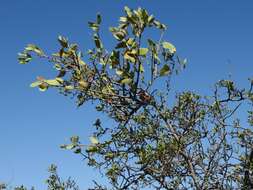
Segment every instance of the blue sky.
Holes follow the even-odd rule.
[[[40,0],[35,1],[29,0],[2,0],[0,6],[0,60],[1,64],[0,77],[1,84],[0,103],[0,182],[4,181],[13,185],[18,184],[33,185],[39,189],[45,188],[44,181],[47,176],[46,168],[52,163],[59,165],[59,172],[64,177],[71,175],[79,182],[80,186],[84,189],[91,185],[92,179],[99,179],[98,173],[92,169],[87,167],[80,157],[60,149],[59,145],[67,142],[69,137],[73,135],[80,135],[84,142],[88,142],[88,138],[92,131],[91,125],[98,116],[90,104],[77,109],[73,100],[59,95],[53,90],[43,93],[28,86],[39,74],[50,78],[50,68],[43,62],[37,61],[25,66],[19,65],[17,61],[17,53],[23,50],[24,46],[29,43],[35,43],[48,52],[57,51],[58,45],[56,40],[58,35],[67,36],[71,42],[78,42],[83,49],[91,46],[90,42],[91,32],[87,26],[87,22],[94,19],[97,12],[101,13],[103,17],[103,27],[106,31],[102,35],[106,44],[110,45],[112,38],[107,29],[110,25],[115,25],[126,4],[131,8],[143,7],[156,16],[159,20],[167,25],[168,29],[164,38],[176,45],[179,54],[188,59],[189,66],[176,80],[175,88],[179,91],[183,89],[193,89],[204,94],[208,93],[212,87],[214,82],[221,78],[227,78],[229,74],[241,85],[246,85],[248,77],[252,77],[253,26],[253,1],[247,0],[242,1],[230,0],[194,0],[190,1],[176,0],[157,0],[119,1],[113,0],[88,1]],[[109,120],[105,118],[105,124],[111,125]]]

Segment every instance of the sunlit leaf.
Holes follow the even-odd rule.
[[[134,63],[135,63],[135,59],[136,60],[134,56],[133,55],[129,53],[125,53],[124,56],[125,59],[130,61]]]
[[[89,22],[88,23],[89,27],[94,31],[98,31],[99,26],[98,25],[97,23]]]
[[[166,26],[158,21],[156,20],[153,21],[153,22],[155,26],[159,29],[164,30],[166,30]]]
[[[123,74],[123,71],[118,69],[116,69],[116,74],[120,76]]]
[[[40,56],[44,55],[44,52],[41,50],[43,49],[41,49],[37,46],[33,44],[28,44],[26,48],[25,49],[25,50],[30,51],[32,51],[36,53],[36,54]]]
[[[132,12],[130,8],[126,6],[125,5],[124,9],[128,17],[132,17]]]
[[[69,150],[71,150],[75,148],[77,146],[73,144],[70,144],[65,146],[64,145],[64,149]]]
[[[144,72],[144,68],[142,64],[140,64],[140,72],[143,73]]]
[[[151,24],[153,23],[154,19],[155,19],[153,15],[150,15],[148,18],[148,23]]]
[[[31,82],[30,87],[36,87],[42,84],[44,82],[40,81],[36,81],[32,83]]]
[[[122,82],[119,83],[124,84],[128,84],[132,83],[133,80],[129,78],[126,78],[120,81]]]
[[[68,41],[65,37],[61,36],[60,37],[59,35],[58,40],[60,44],[63,48],[67,48],[68,46]]]
[[[43,81],[46,82],[48,85],[53,86],[58,86],[62,83],[58,82],[60,81],[56,79],[51,79]]]
[[[68,85],[63,88],[66,90],[73,90],[74,88],[74,86],[70,85]]]
[[[169,50],[170,53],[173,54],[176,52],[176,49],[174,45],[168,42],[163,42],[162,44],[163,48]]]
[[[100,39],[97,34],[94,34],[94,40],[95,44],[98,49],[102,49],[103,47],[103,45]]]
[[[20,64],[26,64],[30,61],[32,60],[32,56],[28,53],[26,52],[22,52],[24,53],[18,53],[18,60]]]
[[[93,136],[91,136],[90,139],[91,143],[95,145],[98,144],[99,144],[99,142],[97,138]]]
[[[78,58],[78,61],[80,65],[86,65],[86,63],[80,58]]]
[[[140,48],[139,51],[139,55],[142,56],[146,56],[146,55],[148,52],[148,48]]]
[[[127,22],[127,18],[125,17],[121,17],[120,16],[119,21],[124,23]]]

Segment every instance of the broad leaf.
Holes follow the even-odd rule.
[[[168,42],[163,42],[162,44],[163,48],[169,50],[170,53],[173,54],[176,52],[176,49],[174,45]]]
[[[56,79],[51,79],[49,80],[45,80],[44,83],[45,81],[48,85],[53,86],[58,86],[62,83],[58,82],[60,81]]]
[[[31,82],[30,87],[36,87],[42,84],[44,82],[40,81],[36,81],[32,83]]]
[[[148,52],[148,48],[140,48],[139,51],[139,55],[142,56],[146,56],[146,55]]]
[[[99,144],[99,142],[97,138],[93,136],[91,136],[90,139],[91,143],[95,145],[98,144]]]
[[[26,48],[24,49],[27,51],[32,51],[36,53],[36,54],[40,56],[44,55],[44,53],[40,48],[33,44],[28,44]]]
[[[134,55],[133,55],[129,53],[125,53],[124,56],[125,59],[130,61],[134,63],[135,63],[136,59],[135,59]]]
[[[61,36],[60,37],[59,35],[58,40],[60,44],[63,48],[67,48],[68,46],[68,41],[65,37]]]
[[[165,64],[160,71],[160,76],[164,76],[169,74],[170,72],[170,67],[166,64]]]
[[[122,84],[128,84],[132,83],[133,80],[129,78],[128,78],[121,80],[120,84],[121,83]]]

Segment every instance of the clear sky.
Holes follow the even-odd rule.
[[[92,184],[92,179],[99,178],[98,173],[90,168],[76,155],[60,149],[59,145],[68,142],[68,138],[73,135],[80,135],[86,144],[92,129],[91,125],[98,116],[90,105],[77,109],[73,100],[59,95],[53,90],[43,93],[28,86],[39,74],[50,78],[49,67],[37,61],[25,66],[17,64],[17,53],[23,50],[24,46],[29,43],[35,43],[48,52],[58,51],[58,45],[56,40],[58,35],[63,35],[68,37],[70,41],[79,43],[83,50],[90,46],[91,31],[87,28],[87,22],[94,19],[97,12],[101,13],[103,17],[103,27],[105,31],[102,36],[106,44],[110,44],[112,38],[107,28],[111,25],[115,25],[126,4],[131,8],[143,7],[153,14],[162,22],[168,25],[168,28],[165,39],[175,44],[180,55],[187,58],[189,64],[186,70],[177,79],[176,90],[193,89],[204,94],[210,91],[214,82],[231,74],[233,79],[242,85],[246,84],[248,77],[252,77],[253,33],[253,1],[249,0],[240,1],[236,0],[151,0],[126,1],[106,0],[35,0],[0,0],[0,79],[1,83],[0,104],[0,180],[14,185],[23,183],[29,187],[33,185],[39,189],[43,189],[47,174],[46,170],[51,163],[59,165],[59,172],[63,177],[72,176],[78,181],[81,187],[85,189]],[[111,124],[105,117],[105,124]]]

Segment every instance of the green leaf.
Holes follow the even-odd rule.
[[[66,145],[64,148],[68,150],[71,150],[75,148],[77,146],[73,144],[68,144],[70,145]]]
[[[130,61],[134,63],[135,63],[135,59],[134,55],[133,55],[129,53],[125,53],[124,56],[125,59]]]
[[[24,49],[27,51],[32,51],[36,53],[36,54],[40,56],[44,55],[44,53],[40,48],[33,44],[28,44],[26,48]]]
[[[119,53],[121,52],[113,50],[110,56],[110,67],[115,68],[115,66],[119,64],[120,63],[119,60],[120,54]]]
[[[103,45],[97,34],[94,34],[94,40],[95,44],[98,49],[102,49],[103,47]]]
[[[58,77],[56,77],[55,80],[56,80],[60,83],[62,84],[64,81],[62,78]]]
[[[22,52],[24,53],[18,53],[18,60],[20,64],[27,64],[30,60],[31,62],[32,58],[31,55],[26,52]]]
[[[95,145],[98,144],[99,144],[99,142],[97,138],[93,136],[91,136],[90,139],[91,143]]]
[[[70,139],[70,140],[73,144],[77,144],[79,141],[79,136],[72,136]]]
[[[94,31],[98,31],[99,27],[100,26],[96,23],[90,22],[88,22],[89,27]]]
[[[126,6],[125,5],[124,9],[128,17],[132,17],[132,12],[130,8]]]
[[[65,37],[61,36],[60,37],[59,35],[58,40],[60,44],[63,48],[67,48],[68,46],[68,41]]]
[[[74,150],[74,153],[77,154],[81,153],[81,148],[78,148]]]
[[[60,81],[56,79],[51,79],[43,81],[46,82],[48,85],[53,86],[58,86],[62,83],[58,82]]]
[[[160,71],[160,76],[164,76],[169,74],[170,72],[170,67],[166,64],[165,64]]]
[[[177,57],[179,64],[183,67],[181,68],[185,68],[187,63],[187,58],[181,59],[178,57]]]
[[[124,39],[124,38],[127,34],[127,30],[121,28],[115,27],[110,27],[109,29],[110,31],[116,39],[120,41]]]
[[[153,15],[150,15],[148,18],[148,23],[151,24],[153,23],[154,19],[155,19]]]
[[[62,69],[61,65],[57,63],[54,65],[54,68],[59,71]]]
[[[97,24],[100,25],[101,24],[102,18],[100,14],[98,12],[97,17]]]
[[[66,90],[73,90],[74,88],[74,86],[70,85],[68,85],[63,88]]]
[[[79,56],[78,58],[78,63],[81,65],[86,65],[86,64]]]
[[[174,45],[168,42],[163,42],[162,45],[164,49],[168,49],[171,54],[174,54],[176,51],[176,49]]]
[[[128,84],[132,83],[133,80],[129,78],[126,78],[120,81],[122,82],[119,83],[124,84]]]
[[[148,52],[148,48],[140,48],[139,51],[139,55],[142,56],[146,56],[146,55]]]
[[[36,81],[32,83],[31,82],[30,87],[36,87],[42,84],[44,82],[42,81]]]
[[[116,69],[116,74],[120,76],[122,76],[123,72],[122,70]]]
[[[125,17],[121,17],[120,16],[119,21],[123,23],[127,22],[127,18]]]
[[[141,63],[140,68],[140,72],[143,73],[145,71],[143,65]]]
[[[153,21],[153,22],[155,26],[159,29],[164,30],[166,30],[166,26],[158,21],[156,20]]]

